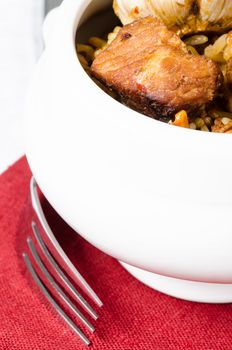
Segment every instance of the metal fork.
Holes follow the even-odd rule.
[[[99,298],[83,277],[77,270],[63,250],[54,235],[45,217],[40,201],[36,182],[33,176],[30,183],[31,202],[35,215],[35,220],[33,220],[31,225],[36,244],[34,244],[30,235],[27,239],[30,255],[34,258],[31,261],[29,257],[24,251],[22,254],[27,267],[36,283],[44,295],[62,318],[87,346],[91,344],[90,340],[86,335],[73,321],[65,312],[62,308],[54,299],[51,293],[57,294],[71,311],[90,332],[94,332],[95,328],[92,324],[77,307],[76,302],[93,320],[97,320],[98,316],[95,311],[81,294],[77,290],[71,280],[71,279],[88,294],[92,301],[100,308],[103,304]],[[45,285],[43,281],[44,279],[50,284],[50,291]],[[72,296],[76,303],[74,304],[70,299],[68,295]],[[53,273],[49,273],[47,266],[52,268]],[[37,245],[40,251],[36,248]]]

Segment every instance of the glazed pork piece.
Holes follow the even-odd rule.
[[[187,111],[190,117],[199,113],[202,108],[214,99],[221,80],[221,74],[217,64],[212,61],[201,56],[196,56],[188,52],[186,45],[181,40],[178,35],[171,31],[156,18],[150,16],[134,22],[123,27],[119,32],[115,40],[102,51],[95,59],[92,65],[92,74],[103,83],[117,92],[120,96],[123,103],[136,110],[148,116],[162,120],[167,121],[174,117],[175,113],[183,109]]]

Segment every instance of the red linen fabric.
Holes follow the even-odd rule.
[[[99,251],[74,233],[68,226],[59,219],[52,209],[45,203],[48,220],[64,248],[80,271],[91,284],[104,302],[104,306],[100,312],[100,318],[96,323],[96,333],[90,337],[92,341],[92,349],[133,350],[185,350],[189,349],[196,350],[232,350],[232,305],[209,305],[183,301],[158,293],[142,284],[127,273],[115,260]],[[71,350],[84,348],[81,342],[60,319],[42,295],[26,270],[21,255],[26,236],[30,231],[31,213],[28,204],[28,196],[29,182],[31,174],[24,157],[0,177],[0,349],[64,350]]]

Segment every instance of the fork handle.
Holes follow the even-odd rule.
[[[104,304],[102,302],[100,299],[87,282],[83,277],[77,270],[73,264],[67,256],[61,247],[54,235],[45,217],[40,201],[37,189],[37,184],[33,176],[30,183],[30,190],[32,205],[39,222],[42,227],[41,234],[44,241],[50,251],[54,257],[58,262],[63,270],[73,279],[75,283],[84,289],[91,299],[100,307]]]

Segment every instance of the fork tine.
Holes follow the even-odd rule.
[[[63,291],[55,281],[46,268],[42,262],[30,237],[27,240],[28,245],[31,253],[33,257],[40,269],[54,289],[59,295],[65,303],[73,312],[86,326],[91,332],[94,332],[94,327],[76,307],[66,295]]]
[[[26,253],[23,253],[23,257],[26,265],[33,278],[38,286],[41,290],[44,295],[62,318],[69,326],[73,331],[83,342],[86,346],[88,346],[92,343],[90,341],[85,335],[74,323],[60,307],[55,301],[45,287],[39,278],[32,265],[29,258]]]
[[[103,303],[80,273],[77,270],[65,253],[59,244],[54,235],[44,215],[40,202],[37,190],[37,185],[33,176],[30,183],[32,205],[39,220],[46,234],[44,235],[43,239],[50,251],[61,266],[72,278],[76,283],[82,287],[96,304],[100,307],[104,304]]]
[[[84,298],[76,289],[67,277],[60,268],[48,250],[42,238],[38,228],[35,222],[32,222],[32,229],[35,237],[40,247],[40,248],[44,255],[46,257],[50,264],[56,272],[59,277],[60,277],[64,284],[67,288],[66,288],[79,303],[93,318],[95,321],[98,317],[98,315]]]

